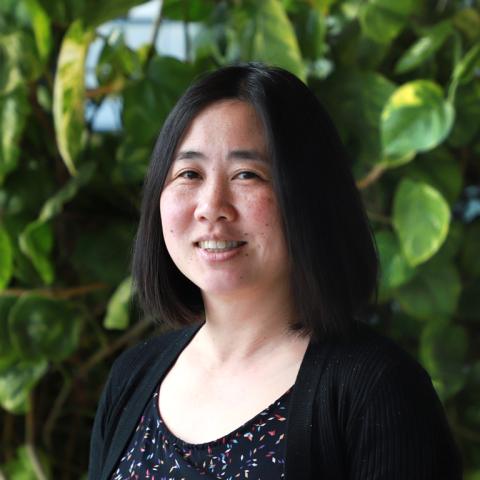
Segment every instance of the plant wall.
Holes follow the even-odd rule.
[[[405,346],[426,367],[448,414],[449,420],[464,457],[468,480],[480,479],[480,124],[480,13],[478,0],[164,0],[157,10],[151,42],[134,51],[120,34],[104,36],[97,29],[104,22],[125,15],[139,0],[3,0],[0,5],[0,474],[11,479],[81,478],[87,470],[88,442],[97,401],[113,358],[125,347],[154,332],[150,319],[142,318],[132,299],[129,265],[132,243],[138,218],[142,182],[156,135],[176,99],[199,73],[238,61],[256,60],[285,67],[309,83],[329,110],[351,155],[354,174],[375,231],[382,264],[379,304],[372,311],[370,323]],[[185,60],[159,55],[153,45],[166,20],[179,21],[184,30]],[[122,103],[120,130],[102,133],[92,128],[102,103],[114,99]],[[85,87],[85,61],[93,40],[103,42],[96,73],[96,88]]]

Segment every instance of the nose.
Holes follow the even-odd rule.
[[[236,218],[236,210],[232,201],[232,196],[227,185],[222,180],[216,180],[209,182],[205,182],[199,192],[197,204],[195,210],[195,220],[200,221],[213,223],[220,222],[230,222]]]

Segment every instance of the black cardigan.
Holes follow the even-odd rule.
[[[449,428],[443,409],[426,371],[407,353],[391,340],[380,335],[364,324],[358,324],[355,336],[348,341],[310,343],[305,354],[293,389],[287,418],[286,453],[286,480],[457,480],[462,478],[461,458]],[[99,402],[92,432],[90,449],[89,480],[106,480],[110,477],[134,430],[147,401],[170,367],[203,323],[154,337],[126,351],[115,361]]]

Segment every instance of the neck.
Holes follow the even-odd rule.
[[[250,294],[243,298],[237,295],[235,299],[204,295],[206,322],[198,333],[197,343],[201,349],[204,360],[213,366],[226,366],[241,363],[248,363],[269,354],[288,343],[294,343],[299,341],[299,335],[290,331],[289,327],[295,319],[293,304],[291,297],[283,292],[270,293],[258,292],[254,295]]]

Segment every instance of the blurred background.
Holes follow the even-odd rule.
[[[237,61],[257,60],[287,68],[309,84],[332,115],[351,154],[353,171],[376,236],[382,265],[379,305],[371,310],[370,324],[396,340],[425,366],[442,401],[465,460],[467,480],[480,480],[480,1],[469,0],[158,0],[147,3],[133,0],[1,0],[0,5],[0,479],[38,480],[86,478],[89,437],[98,399],[113,359],[126,347],[162,330],[142,315],[132,299],[129,265],[133,238],[138,221],[141,186],[155,138],[174,102],[198,74]]]

